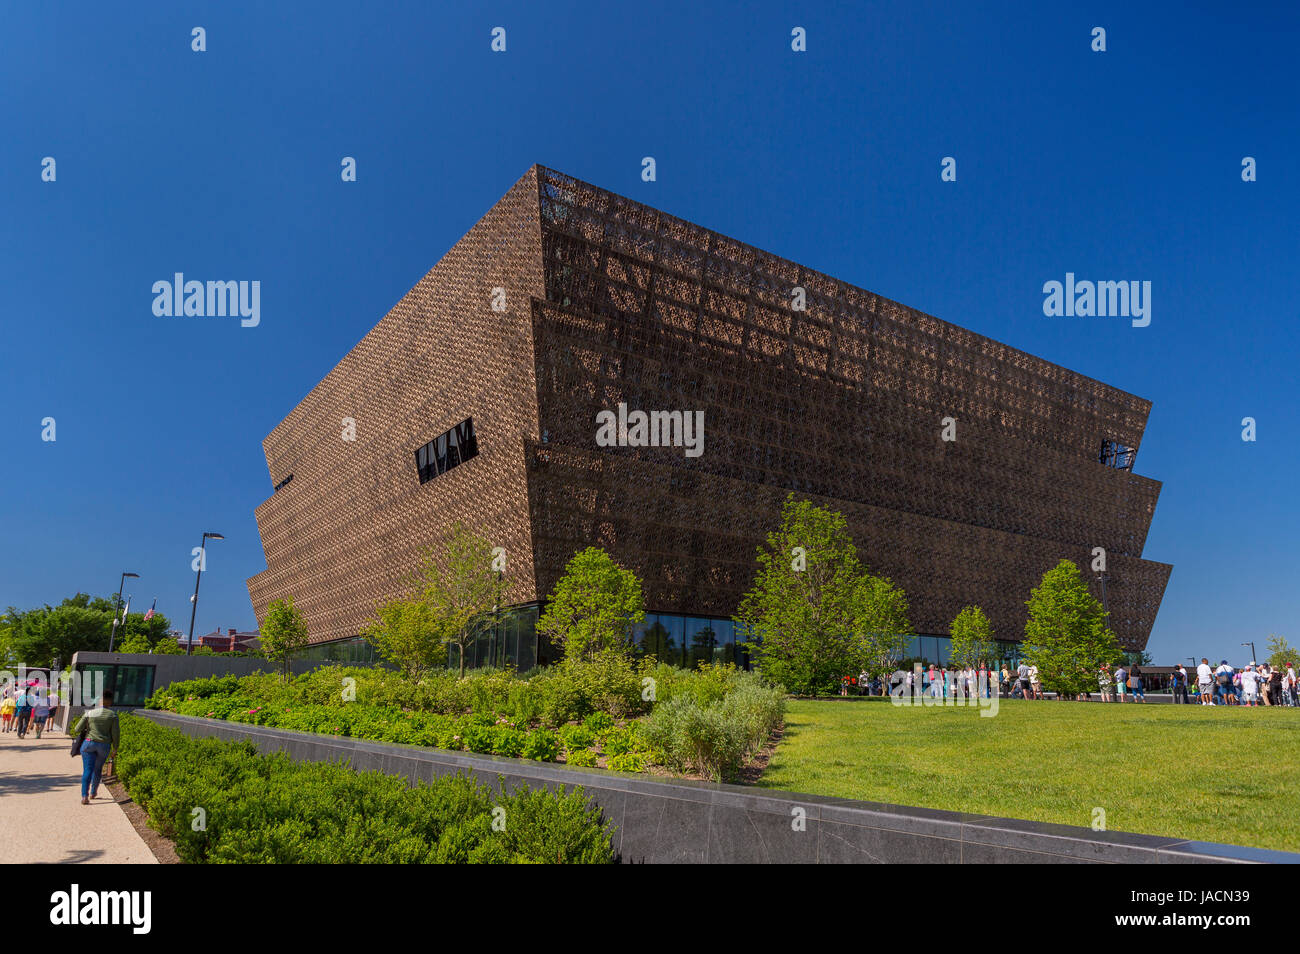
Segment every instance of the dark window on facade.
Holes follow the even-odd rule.
[[[1132,470],[1136,453],[1136,450],[1112,440],[1103,440],[1099,460],[1103,465],[1117,469]]]
[[[424,483],[477,455],[477,441],[472,418],[468,418],[449,430],[437,436],[415,452],[419,482]]]
[[[279,482],[275,484],[273,492],[277,492],[293,480],[293,473],[289,473],[286,477]]]

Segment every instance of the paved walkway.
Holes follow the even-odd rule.
[[[81,759],[69,756],[71,740],[57,732],[37,740],[32,732],[22,741],[14,732],[0,734],[0,863],[157,863],[155,857],[105,787],[101,785],[100,797],[87,806],[80,805]]]

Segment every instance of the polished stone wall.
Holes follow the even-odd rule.
[[[426,781],[446,774],[469,773],[485,784],[507,787],[582,787],[615,826],[614,848],[624,863],[934,863],[957,864],[1008,863],[1298,863],[1300,855],[1172,838],[1091,829],[684,780],[669,780],[523,760],[356,740],[194,718],[143,709],[138,714],[193,736],[253,741],[262,752],[282,752],[299,761],[348,761],[356,770],[371,770]]]

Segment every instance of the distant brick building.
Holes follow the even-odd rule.
[[[218,652],[241,651],[248,651],[256,648],[259,637],[259,631],[247,631],[241,632],[229,627],[224,633],[219,629],[196,638],[196,644]]]
[[[1144,648],[1172,567],[1141,558],[1161,484],[1132,473],[1150,402],[768,253],[547,169],[533,166],[263,441],[274,494],[255,510],[268,567],[247,583],[260,622],[271,599],[292,594],[315,642],[354,639],[379,600],[396,595],[435,530],[459,520],[507,548],[515,610],[479,646],[472,662],[511,662],[526,667],[548,655],[532,634],[537,608],[576,549],[599,545],[643,578],[650,617],[638,636],[646,647],[685,663],[738,656],[730,617],[753,577],[755,549],[778,520],[782,500],[790,491],[844,512],[863,560],[907,590],[918,635],[913,654],[943,662],[949,622],[968,603],[984,607],[1008,656],[1023,632],[1029,591],[1060,558],[1074,559],[1090,580],[1094,546],[1107,550],[1107,578],[1094,584],[1126,649]],[[601,446],[596,415],[622,405],[629,409],[704,412],[705,441],[699,457],[666,446]],[[941,440],[941,420],[956,421],[957,441]]]

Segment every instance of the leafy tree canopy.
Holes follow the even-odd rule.
[[[844,676],[864,671],[875,673],[891,671],[906,650],[910,637],[906,596],[889,581],[871,576],[860,562],[842,514],[796,498],[791,493],[784,503],[780,525],[758,549],[755,581],[738,608],[735,619],[749,640],[749,649],[766,676],[800,694],[832,692]]]
[[[546,609],[538,621],[537,630],[562,646],[568,659],[592,659],[605,652],[628,653],[632,644],[634,625],[645,620],[645,608],[641,582],[635,573],[620,566],[601,548],[589,547],[576,554],[569,562],[549,597]]]
[[[988,662],[993,656],[994,644],[990,621],[980,606],[966,606],[954,619],[950,627],[950,655],[952,660],[964,666],[971,667]]]
[[[64,667],[69,665],[74,654],[80,651],[108,651],[116,600],[78,593],[57,604],[24,611],[10,607],[4,617],[5,623],[0,628],[0,655],[9,655],[11,662],[43,667],[52,665],[56,657]],[[146,621],[143,613],[132,612],[117,629],[115,650],[129,639],[135,647],[147,645],[146,652],[166,637],[170,624],[165,616],[158,614]]]
[[[1106,614],[1100,603],[1089,591],[1076,564],[1063,558],[1057,566],[1047,571],[1027,602],[1029,617],[1026,624],[1023,658],[1038,669],[1043,686],[1068,698],[1096,690],[1098,671],[1103,663],[1115,664],[1125,658],[1115,635],[1107,625]]]

